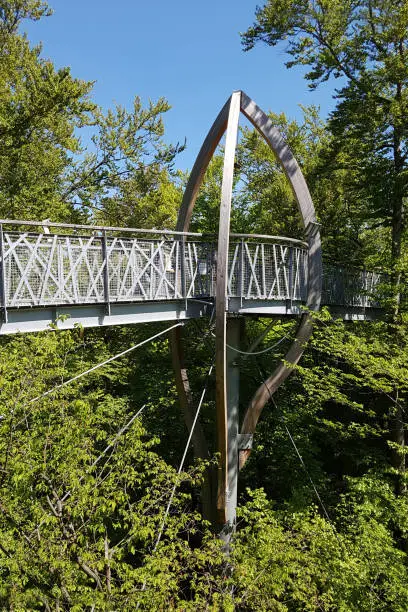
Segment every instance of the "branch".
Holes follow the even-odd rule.
[[[387,52],[385,48],[380,44],[376,38],[377,34],[374,23],[374,18],[373,13],[372,4],[371,0],[369,0],[368,3],[369,18],[369,23],[372,34],[371,41],[374,45],[379,53],[381,53],[385,55]]]
[[[57,507],[54,506],[47,494],[46,498],[52,512],[59,522],[62,530],[62,532],[69,547],[72,547],[73,539],[76,540],[76,535],[72,524],[70,525],[72,534],[70,533],[64,524],[62,516],[62,503],[53,488],[53,494],[57,501]],[[94,580],[98,590],[103,591],[103,587],[98,574],[94,571],[82,560],[78,554],[75,557],[75,558],[79,566],[87,576]],[[50,480],[44,475],[45,479],[50,482]]]
[[[87,180],[98,170],[105,164],[109,161],[109,155],[106,153],[102,159],[82,177],[75,182],[60,196],[64,199],[72,193],[81,187],[84,183]]]
[[[86,574],[95,581],[97,586],[98,590],[103,591],[102,583],[101,582],[99,577],[97,573],[93,571],[90,567],[83,562],[79,556],[77,556],[77,561],[79,565],[84,572]]]
[[[308,32],[321,46],[327,49],[336,63],[338,68],[359,90],[364,92],[367,95],[372,95],[377,99],[390,105],[391,100],[383,96],[374,93],[366,87],[362,87],[361,81],[354,76],[351,70],[340,58],[330,43],[325,37],[322,30],[321,24],[317,19],[317,31],[312,30]],[[332,72],[330,69],[329,74]]]

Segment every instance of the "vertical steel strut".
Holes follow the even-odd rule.
[[[227,292],[229,239],[234,165],[240,109],[241,92],[235,92],[231,95],[226,135],[222,184],[218,242],[217,248],[216,289],[216,337],[215,342],[216,364],[216,412],[217,434],[217,449],[220,456],[218,466],[217,517],[218,523],[222,525],[227,522],[227,493],[229,489],[228,474],[229,476],[228,461],[229,452],[228,421],[227,356]]]

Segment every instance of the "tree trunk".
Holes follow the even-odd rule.
[[[404,226],[404,198],[401,183],[401,175],[404,169],[404,161],[401,154],[401,139],[400,128],[394,127],[394,145],[393,149],[394,159],[394,184],[392,210],[392,244],[391,248],[392,264],[391,284],[394,301],[391,334],[395,333],[395,326],[399,322],[401,303],[401,271],[400,267],[402,247],[402,241]],[[394,468],[398,471],[401,476],[405,475],[406,463],[404,451],[405,447],[405,426],[403,418],[403,409],[396,390],[394,399],[396,408],[396,412],[391,422],[391,428],[390,437],[391,441],[399,445],[399,449],[393,448],[391,461]],[[403,478],[398,481],[397,488],[399,493],[405,492],[406,488],[402,483]],[[397,98],[401,97],[401,88],[397,87]]]
[[[193,424],[195,412],[195,407],[193,402],[191,390],[184,359],[184,353],[182,347],[182,336],[180,328],[170,331],[170,339],[171,353],[177,388],[180,406],[183,413],[185,423],[188,431],[190,432]],[[216,475],[214,467],[208,466],[204,472],[201,492],[202,512],[204,519],[215,525],[214,503],[216,488]],[[192,437],[193,448],[195,457],[206,460],[210,459],[210,455],[202,426],[198,420],[197,422]]]

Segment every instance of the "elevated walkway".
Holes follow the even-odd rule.
[[[301,358],[313,330],[312,312],[318,311],[321,305],[328,305],[333,313],[346,319],[376,318],[381,312],[375,298],[381,279],[378,273],[347,269],[322,263],[320,228],[308,188],[299,166],[283,136],[265,113],[243,91],[235,91],[228,99],[218,114],[201,147],[187,182],[177,220],[176,232],[0,220],[0,334],[45,330],[51,324],[67,329],[79,324],[87,327],[156,321],[174,321],[214,314],[215,348],[215,397],[218,463],[216,488],[206,491],[207,506],[212,506],[227,543],[235,525],[238,473],[249,457],[254,432],[264,407],[290,375]],[[284,237],[230,234],[234,169],[239,119],[242,113],[270,147],[289,182],[296,201],[306,242]],[[253,394],[240,425],[239,410],[239,368],[234,347],[240,346],[241,322],[233,315],[280,316],[299,316],[297,329],[285,355]],[[205,173],[216,148],[225,133],[224,157],[217,238],[189,232],[194,207]],[[169,338],[178,397],[197,457],[208,458],[206,439],[193,408],[180,326],[175,323]]]
[[[104,227],[3,220],[0,224],[0,334],[40,331],[57,322],[59,329],[69,329],[79,324],[88,327],[160,321],[170,321],[201,317],[212,311],[215,293],[217,252],[214,238],[193,233]],[[304,242],[284,237],[231,234],[228,257],[227,312],[241,315],[290,316],[301,314],[307,295],[308,244]],[[323,287],[322,304],[330,306],[337,315],[346,319],[379,317],[380,309],[373,296],[381,279],[379,273],[341,268],[332,264],[323,267]]]

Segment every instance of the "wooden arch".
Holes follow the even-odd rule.
[[[217,254],[216,311],[216,381],[217,448],[219,455],[217,505],[218,522],[224,523],[226,519],[226,503],[228,487],[227,383],[226,376],[226,320],[229,237],[234,164],[240,111],[252,123],[268,144],[281,164],[293,190],[308,240],[308,285],[306,307],[315,312],[320,306],[322,275],[321,240],[312,200],[303,175],[289,147],[269,118],[244,92],[237,91],[229,98],[214,122],[199,152],[188,181],[178,216],[177,231],[188,232],[195,201],[207,167],[222,136],[226,133]],[[300,358],[312,331],[312,319],[307,313],[302,316],[293,342],[283,360],[256,391],[246,411],[241,430],[241,434],[253,434],[263,408],[272,395],[287,378]],[[183,358],[181,328],[172,331],[171,347],[177,387],[187,426],[191,427],[193,418],[189,382]],[[209,456],[203,430],[199,426],[192,437],[196,455],[204,458]],[[246,450],[239,453],[239,467],[242,468],[251,451]]]

